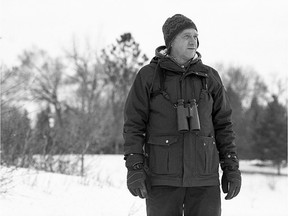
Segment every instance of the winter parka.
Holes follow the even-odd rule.
[[[229,153],[236,153],[235,136],[232,127],[231,116],[232,112],[226,92],[221,80],[217,71],[210,67],[203,64],[201,60],[201,56],[198,52],[196,58],[192,59],[186,67],[180,65],[165,53],[163,46],[156,49],[156,55],[149,64],[141,68],[137,74],[126,101],[124,112],[124,123],[123,134],[125,142],[124,145],[124,154],[126,155],[138,153],[146,155],[146,163],[149,169],[148,178],[152,185],[164,185],[182,187],[204,186],[219,185],[219,176],[218,171],[220,158]],[[184,99],[185,104],[192,99],[196,99],[200,123],[200,131],[190,131],[183,133],[178,131],[177,120],[177,100]],[[159,75],[159,69],[164,75],[164,91],[161,91],[161,87]],[[156,92],[160,92],[163,94],[152,94]]]

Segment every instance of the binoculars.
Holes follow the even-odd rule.
[[[200,124],[197,106],[196,104],[196,100],[195,99],[189,100],[185,105],[184,100],[185,99],[179,99],[177,103],[177,117],[178,127],[178,131],[184,133],[182,132],[193,131],[199,131],[200,129]]]

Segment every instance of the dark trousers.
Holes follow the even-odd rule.
[[[184,216],[221,216],[221,209],[220,186],[191,187],[181,187],[159,186],[153,186],[149,192],[149,196],[146,200],[146,204],[147,216],[182,216],[184,212]]]

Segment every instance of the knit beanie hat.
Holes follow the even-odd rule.
[[[194,24],[192,20],[188,18],[181,14],[176,14],[173,16],[168,18],[165,22],[162,28],[163,33],[166,47],[169,49],[170,49],[171,43],[176,36],[181,32],[186,29],[192,28],[198,31],[195,24]],[[199,42],[198,40],[197,47],[199,46]]]

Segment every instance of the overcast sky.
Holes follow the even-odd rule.
[[[200,0],[196,1],[188,0],[144,0],[140,1],[134,0],[16,0],[1,0],[0,13],[1,18],[0,25],[1,46],[0,51],[2,62],[9,65],[14,64],[18,56],[24,49],[28,49],[34,46],[47,50],[53,57],[62,54],[63,50],[71,48],[73,36],[84,48],[87,40],[93,49],[101,49],[112,43],[122,34],[126,32],[131,32],[143,51],[149,58],[153,57],[155,48],[164,44],[162,26],[166,19],[176,13],[180,13],[192,19],[198,28],[200,45],[198,50],[202,55],[203,62],[212,66],[218,63],[231,64],[246,67],[251,67],[269,81],[274,77],[287,77],[288,63],[288,30],[287,26],[288,15],[287,11],[288,5],[288,0]]]

